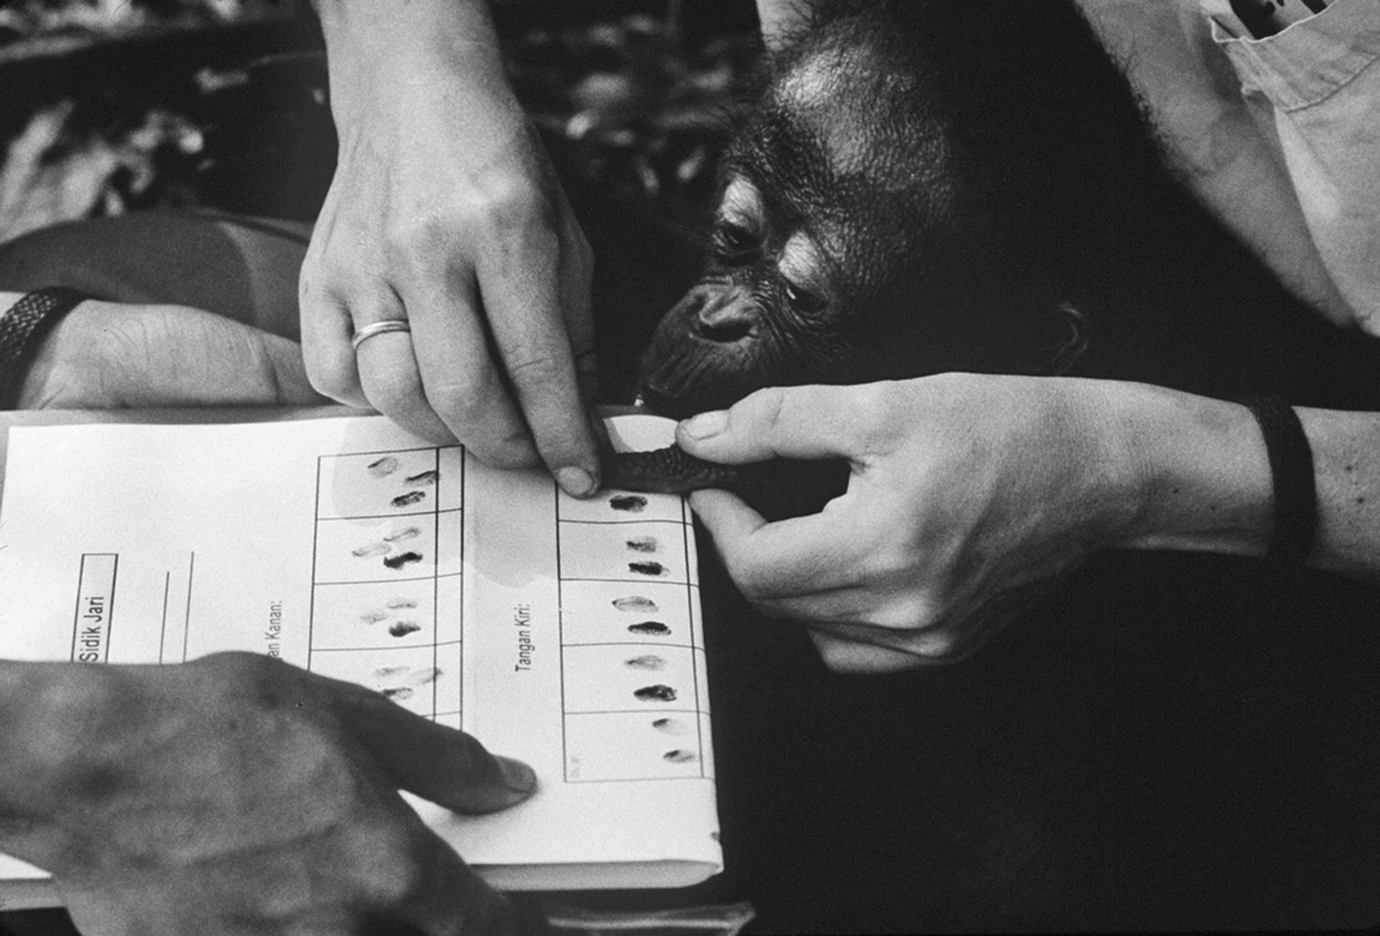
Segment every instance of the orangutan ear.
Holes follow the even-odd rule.
[[[1064,373],[1078,360],[1087,349],[1089,341],[1090,325],[1081,312],[1068,303],[1062,303],[1048,312],[1049,320],[1042,332],[1048,339],[1037,344],[1028,361],[1029,373],[1052,376]]]

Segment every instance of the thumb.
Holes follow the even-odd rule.
[[[458,813],[481,814],[506,809],[526,799],[536,791],[536,773],[523,762],[490,754],[478,740],[463,732],[433,722],[365,689],[358,695],[349,687],[350,697],[340,709],[347,725],[396,786]]]
[[[802,459],[820,459],[852,455],[856,412],[851,400],[850,387],[814,386],[760,389],[726,410],[702,413],[678,424],[675,441],[689,454],[711,461],[732,464],[766,460],[775,457]]]

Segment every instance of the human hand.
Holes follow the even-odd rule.
[[[210,312],[183,306],[116,303],[87,299],[60,319],[43,339],[11,397],[15,409],[138,408],[165,406],[263,406],[312,405],[324,402],[307,380],[299,346],[294,342]]]
[[[1126,496],[1135,457],[1098,423],[1094,381],[954,374],[858,386],[775,388],[754,393],[726,411],[702,414],[679,425],[676,439],[691,455],[736,464],[775,457],[848,459],[852,472],[847,491],[815,515],[769,524],[735,496],[715,489],[694,493],[690,502],[713,536],[732,578],[750,601],[766,613],[803,621],[827,665],[842,672],[879,672],[960,659],[970,654],[1037,596],[1041,586],[1115,540],[1134,512],[1134,498]]]
[[[588,246],[534,131],[508,88],[486,12],[474,3],[449,4],[444,16],[428,12],[429,3],[407,8],[406,23],[360,7],[352,31],[326,24],[331,61],[332,106],[340,135],[340,161],[302,269],[300,299],[307,370],[318,389],[341,402],[377,409],[423,437],[443,442],[456,438],[487,463],[508,467],[545,462],[565,490],[581,496],[597,488],[598,464],[592,430],[580,396],[594,392],[594,342],[589,293],[592,264]],[[354,331],[383,320],[406,320],[412,331],[381,334],[351,348]],[[445,39],[418,40],[415,33],[426,24]],[[435,51],[449,42],[461,51],[447,56]]]
[[[33,714],[6,750],[0,785],[0,848],[53,872],[76,926],[87,936],[217,936],[232,933],[510,933],[517,926],[509,902],[486,886],[398,795],[403,788],[460,813],[485,813],[511,806],[530,795],[536,782],[530,767],[490,755],[470,736],[423,719],[364,687],[325,678],[255,654],[226,653],[175,666],[50,666]],[[33,679],[45,664],[22,664]]]

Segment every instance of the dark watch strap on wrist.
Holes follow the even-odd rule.
[[[1272,477],[1273,491],[1273,528],[1267,555],[1282,562],[1298,565],[1303,564],[1312,550],[1318,519],[1315,475],[1310,444],[1295,411],[1278,394],[1255,394],[1241,398],[1241,402],[1250,408],[1263,434]]]
[[[7,401],[20,373],[25,358],[60,318],[81,302],[94,297],[81,291],[64,287],[47,287],[25,295],[0,317],[0,400]]]

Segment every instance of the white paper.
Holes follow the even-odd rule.
[[[439,448],[420,441],[381,417],[212,426],[95,425],[12,428],[0,516],[0,657],[113,663],[178,662],[220,650],[252,650],[379,690],[416,713],[476,735],[490,750],[523,759],[539,774],[539,793],[513,810],[481,818],[459,817],[416,799],[413,805],[482,873],[507,888],[670,886],[703,878],[721,868],[693,531],[681,498],[606,492],[588,502],[566,497],[544,473],[488,470],[457,446]],[[613,434],[639,448],[668,444],[668,421],[633,416],[617,418]],[[41,874],[0,854],[0,880]]]

